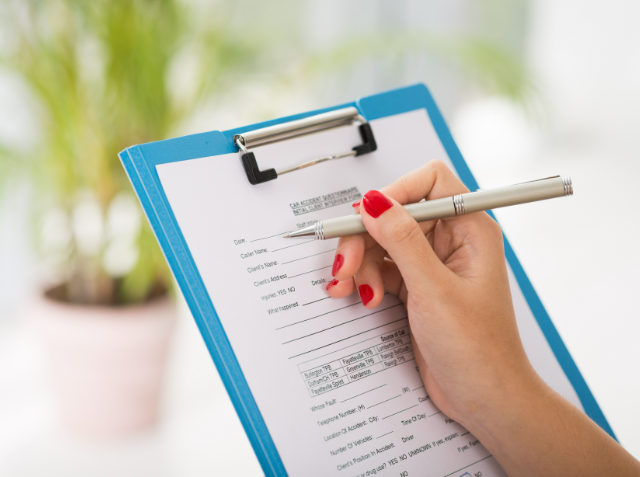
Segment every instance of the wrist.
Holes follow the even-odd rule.
[[[640,464],[582,412],[550,388],[529,365],[532,371],[511,377],[500,394],[493,397],[473,412],[467,412],[459,422],[471,432],[500,464],[508,475],[528,476],[605,475],[636,475],[640,469]]]
[[[535,421],[537,413],[536,409],[543,408],[553,392],[527,362],[525,369],[511,369],[501,373],[496,373],[490,380],[489,390],[470,406],[462,412],[459,422],[475,435],[488,448],[496,446],[503,446],[508,442],[516,438],[517,434],[534,423],[528,421]]]

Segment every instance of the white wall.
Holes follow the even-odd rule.
[[[536,124],[523,118],[518,111],[498,100],[485,100],[459,110],[454,120],[454,135],[483,188],[559,174],[573,177],[575,193],[573,198],[497,211],[497,215],[532,282],[621,443],[636,457],[640,457],[640,437],[637,432],[640,421],[637,405],[640,400],[640,360],[638,342],[640,338],[640,312],[636,303],[640,284],[640,250],[637,245],[640,234],[640,215],[635,204],[640,174],[640,150],[637,137],[640,124],[640,3],[633,0],[538,0],[532,2],[528,44],[528,56],[546,110]]]

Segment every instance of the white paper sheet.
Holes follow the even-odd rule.
[[[442,159],[455,171],[424,110],[420,110],[370,122],[379,148],[374,153],[318,165],[257,186],[248,184],[238,153],[160,165],[156,168],[167,196],[197,266],[280,455],[289,476],[459,476],[466,475],[499,476],[506,475],[486,449],[460,425],[440,413],[428,397],[418,373],[411,349],[406,311],[397,298],[388,294],[376,310],[365,310],[357,295],[341,299],[329,299],[324,288],[331,279],[331,267],[337,240],[282,240],[282,233],[327,218],[354,213],[350,204],[370,189],[378,189],[432,159]],[[255,153],[261,168],[279,168],[352,148],[361,142],[357,128],[345,127],[258,148]],[[540,375],[557,391],[581,409],[579,398],[553,355],[510,270],[510,279],[519,328],[530,360]]]

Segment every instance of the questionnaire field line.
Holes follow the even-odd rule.
[[[453,475],[460,471],[465,469],[469,467],[485,460],[494,456],[490,455],[486,457],[468,465],[453,472],[444,476],[444,477],[448,477]]]
[[[414,408],[415,407],[419,405],[417,404],[415,405],[397,412],[383,418],[380,420],[383,420],[387,418],[391,417],[398,414],[410,409]]]
[[[378,403],[370,406],[366,409],[369,409],[376,406],[384,403],[399,397],[402,395],[398,395],[393,397]]]
[[[369,341],[373,339],[378,338],[377,336],[369,338],[363,340],[359,342],[357,342],[347,346],[316,357],[300,363],[297,365],[299,366],[307,363],[338,352],[358,345],[367,341]],[[402,326],[404,327],[397,328],[389,331],[388,333],[392,333],[401,329],[405,328],[407,326]]]
[[[272,253],[278,251],[289,248],[302,245],[308,243],[315,242],[316,240],[314,239],[312,240],[310,240],[296,244],[291,245],[277,249],[273,250],[271,250]]]
[[[248,242],[251,243],[257,241],[263,240],[279,236],[282,236],[287,233],[291,232],[291,230],[287,230],[289,231],[281,232],[281,233],[266,237],[255,239]]]
[[[426,387],[424,386],[425,385],[421,386],[412,390],[412,391],[416,391],[417,390]]]
[[[387,433],[380,436],[376,437],[376,439],[380,438],[393,433],[395,431],[391,431]]]
[[[403,318],[389,322],[373,328],[350,336],[316,348],[298,354],[290,357],[287,359],[292,359],[318,350],[332,345],[360,335],[391,324],[407,319],[409,317],[403,317]],[[318,358],[313,358],[316,359]]]
[[[358,305],[359,304],[363,302],[359,301],[358,302],[339,308],[302,320],[277,328],[275,329],[278,330],[292,326],[304,322],[323,316],[354,306]]]
[[[332,297],[328,296],[327,297],[309,302],[302,305],[300,306],[304,306],[315,303],[331,298]]]
[[[289,279],[293,278],[306,274],[321,270],[332,267],[333,266],[332,264],[318,269],[313,270],[299,274],[286,277]]]
[[[432,417],[433,416],[441,413],[441,411],[439,411],[435,413],[428,416],[428,417]]]
[[[383,385],[377,387],[364,392],[351,397],[340,402],[343,403],[347,401],[355,398],[370,392],[377,389],[378,389],[388,385],[387,384],[383,384]]]
[[[281,265],[287,264],[290,263],[301,260],[319,255],[335,251],[336,250],[335,248],[330,250],[329,250],[311,255],[296,259],[286,262],[282,262]]]
[[[347,321],[309,334],[287,341],[282,343],[283,345],[309,337],[335,328],[358,320],[387,310],[401,305],[402,304],[398,304],[390,307],[379,310]]]

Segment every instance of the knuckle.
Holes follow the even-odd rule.
[[[411,240],[418,230],[417,223],[409,217],[403,217],[391,226],[385,228],[388,233],[388,236],[391,241],[397,243],[403,243]]]
[[[414,173],[410,173],[402,176],[394,182],[394,189],[400,192],[399,197],[393,197],[401,203],[406,202],[408,197],[411,197],[414,192],[418,187],[416,182],[416,178]]]
[[[428,166],[433,170],[440,172],[446,170],[448,171],[449,169],[443,161],[439,159],[434,159],[428,162]]]
[[[501,239],[502,237],[502,230],[500,226],[495,220],[491,219],[491,230],[493,235],[497,238]]]
[[[410,191],[413,187],[413,181],[411,176],[410,178],[410,174],[405,174],[398,179],[398,184],[402,190],[406,191]]]
[[[491,239],[498,241],[502,241],[502,230],[499,224],[491,217],[487,214],[485,227]]]

